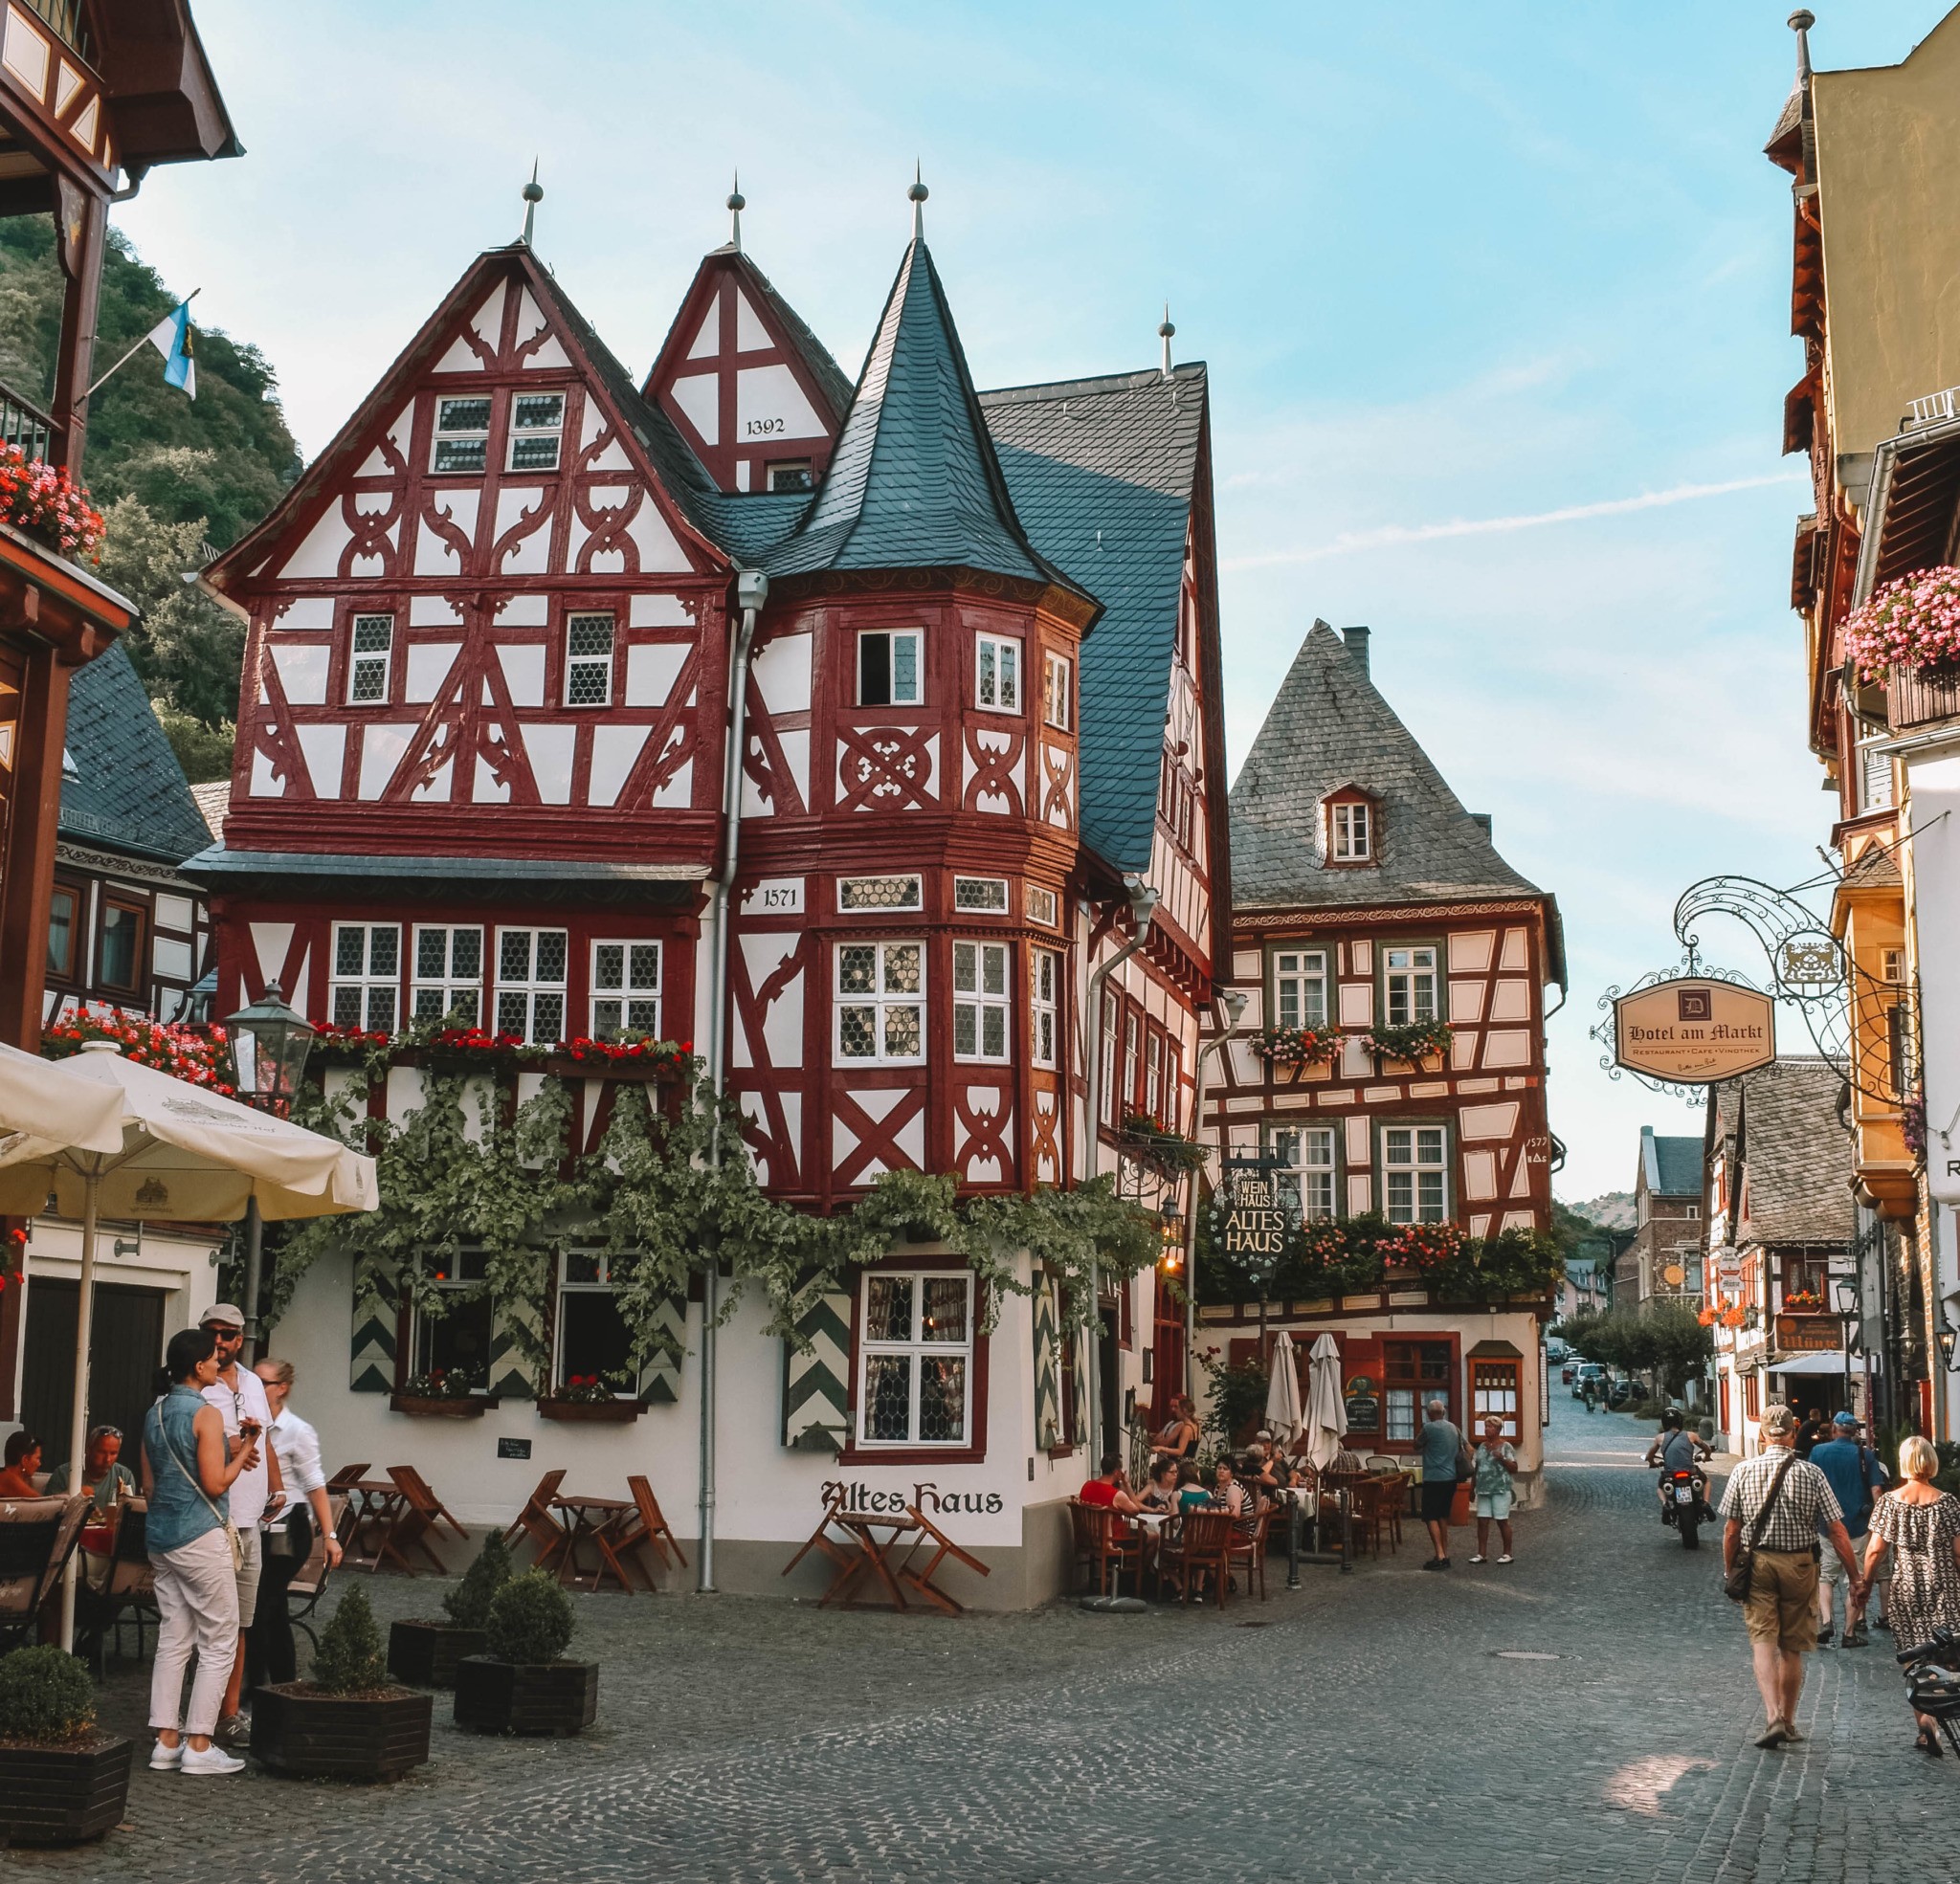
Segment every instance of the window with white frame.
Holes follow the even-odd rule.
[[[1403,1026],[1435,1021],[1437,1017],[1437,949],[1433,946],[1390,946],[1383,948],[1386,1020],[1389,1026]]]
[[[976,702],[980,707],[995,711],[1018,713],[1021,709],[1020,669],[1021,646],[1020,640],[982,633],[976,637]]]
[[[567,397],[563,392],[516,394],[511,403],[508,440],[508,469],[512,471],[555,471],[559,466]]]
[[[1138,1102],[1142,1079],[1142,1053],[1143,1018],[1135,1008],[1128,1008],[1125,1015],[1124,1049],[1120,1094],[1120,1106],[1117,1116],[1119,1122],[1124,1114],[1134,1110]]]
[[[332,973],[329,983],[329,1009],[334,1026],[391,1033],[396,1030],[400,976],[400,926],[392,923],[362,924],[337,923],[333,925]]]
[[[573,613],[567,618],[567,660],[564,699],[567,706],[608,705],[612,700],[614,635],[614,620],[610,613]]]
[[[858,704],[866,706],[913,705],[923,704],[923,630],[861,631],[858,638]]]
[[[923,909],[923,878],[918,876],[838,878],[836,886],[837,908],[841,912],[886,910],[917,911]]]
[[[1038,1067],[1052,1069],[1058,1065],[1060,957],[1055,950],[1036,947],[1031,951],[1031,1005],[1033,1063]]]
[[[413,1315],[412,1371],[420,1375],[459,1376],[474,1391],[487,1390],[492,1358],[494,1309],[487,1291],[487,1252],[479,1248],[424,1255],[423,1260],[430,1291],[441,1305],[439,1314],[418,1307]]]
[[[922,943],[915,942],[841,942],[837,947],[835,1055],[840,1062],[901,1063],[923,1061],[924,1008]]]
[[[955,1054],[957,1058],[1006,1061],[1011,1034],[1010,951],[1009,944],[955,941],[953,947],[953,1031]]]
[[[907,1274],[874,1271],[863,1275],[859,1337],[858,1441],[862,1446],[965,1446],[969,1435],[973,1318],[973,1275],[966,1271]]]
[[[1380,1133],[1384,1196],[1388,1220],[1393,1224],[1436,1223],[1447,1220],[1449,1207],[1447,1178],[1447,1131],[1442,1125],[1386,1125]]]
[[[631,1361],[632,1337],[616,1303],[616,1292],[630,1259],[602,1251],[571,1250],[562,1256],[554,1333],[554,1382],[561,1389],[576,1382],[597,1381],[619,1397],[633,1398],[636,1375]]]
[[[657,942],[599,942],[592,943],[590,1037],[609,1041],[624,1034],[657,1036],[659,1022],[661,946]]]
[[[1117,1049],[1119,1021],[1117,1001],[1113,995],[1104,994],[1099,1046],[1099,1079],[1102,1096],[1102,1116],[1103,1124],[1115,1125],[1120,1118],[1119,1097],[1116,1084]]]
[[[1321,1028],[1327,1021],[1327,960],[1325,951],[1286,950],[1274,954],[1274,1016],[1277,1025],[1293,1028]]]
[[[1370,860],[1373,855],[1371,808],[1365,802],[1341,802],[1330,808],[1331,855],[1335,862],[1360,862]]]
[[[411,992],[412,1013],[416,1020],[438,1020],[454,1014],[457,1024],[470,1029],[480,1025],[484,931],[478,925],[417,925],[415,929]]]
[[[1165,1068],[1168,1038],[1153,1026],[1148,1030],[1146,1044],[1145,1094],[1143,1111],[1147,1118],[1169,1126],[1169,1122],[1165,1116]]]
[[[1043,685],[1043,720],[1050,726],[1067,732],[1072,726],[1072,662],[1066,657],[1051,653],[1045,656]]]
[[[434,474],[480,473],[485,469],[492,403],[488,396],[438,398],[431,467]]]
[[[1882,749],[1879,741],[1865,741],[1859,743],[1859,810],[1865,811],[1890,809],[1894,802],[1892,762],[1890,754]]]
[[[352,617],[348,675],[347,698],[351,704],[384,703],[389,699],[394,619],[390,613],[357,613]]]
[[[1336,1216],[1337,1144],[1335,1126],[1329,1125],[1273,1128],[1269,1138],[1271,1153],[1278,1162],[1278,1182],[1282,1194],[1289,1198],[1301,1221],[1320,1221]]]
[[[1006,914],[1009,907],[1009,886],[1006,878],[956,876],[954,880],[954,905],[957,910]]]
[[[528,1044],[555,1046],[565,1038],[568,934],[563,929],[504,928],[499,931],[495,1009],[496,1032],[512,1035]]]
[[[1029,884],[1026,891],[1026,910],[1029,920],[1051,928],[1058,927],[1058,897],[1053,889]]]

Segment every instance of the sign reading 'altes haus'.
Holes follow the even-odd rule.
[[[1675,1084],[1708,1084],[1767,1065],[1775,1059],[1774,1007],[1770,995],[1720,980],[1679,979],[1639,989],[1615,1000],[1615,1061],[1621,1068]]]

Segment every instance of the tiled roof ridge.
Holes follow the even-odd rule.
[[[1079,396],[1089,397],[1115,391],[1140,391],[1166,383],[1160,368],[1146,367],[1132,370],[1059,381],[1028,383],[981,390],[977,395],[983,408],[1034,403]],[[1172,383],[1194,383],[1208,377],[1207,362],[1179,363],[1173,369]]]

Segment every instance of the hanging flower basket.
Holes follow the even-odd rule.
[[[38,459],[30,459],[17,445],[0,442],[0,521],[70,558],[99,560],[105,520],[90,503],[88,490],[74,483],[67,472]]]
[[[1847,659],[1866,681],[1882,681],[1891,668],[1900,667],[1937,676],[1960,674],[1960,568],[1942,566],[1913,572],[1884,585],[1845,620],[1844,640]]]
[[[1450,1052],[1454,1034],[1446,1022],[1427,1021],[1399,1026],[1378,1025],[1370,1029],[1367,1036],[1372,1052],[1381,1058],[1398,1060],[1414,1065],[1435,1060],[1438,1068]]]

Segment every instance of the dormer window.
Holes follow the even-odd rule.
[[[1323,796],[1321,844],[1323,864],[1331,867],[1369,867],[1378,862],[1381,837],[1378,802],[1360,787],[1343,786]]]
[[[1371,844],[1370,808],[1364,802],[1339,804],[1333,808],[1333,857],[1338,862],[1361,862],[1370,860],[1372,854]]]

